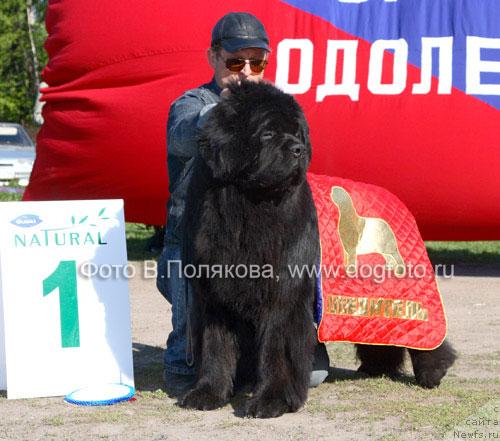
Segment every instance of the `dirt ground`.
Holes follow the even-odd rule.
[[[351,344],[328,344],[332,367],[327,382],[310,392],[307,404],[300,412],[269,420],[253,420],[237,416],[245,397],[238,396],[225,408],[212,412],[189,411],[180,408],[162,390],[162,354],[166,337],[170,329],[170,307],[156,290],[154,280],[137,277],[130,281],[133,329],[134,364],[137,393],[135,401],[104,407],[85,408],[65,404],[61,397],[23,400],[8,400],[0,394],[0,440],[203,440],[232,441],[241,439],[265,441],[292,440],[419,440],[480,438],[473,430],[484,430],[485,439],[500,439],[500,268],[479,265],[459,268],[452,279],[438,278],[448,317],[448,336],[461,356],[438,390],[427,391],[416,386],[410,374],[399,381],[363,378],[355,372],[356,366]],[[492,417],[478,428],[478,416],[482,416],[486,408]],[[142,262],[133,262],[137,269],[141,274]]]

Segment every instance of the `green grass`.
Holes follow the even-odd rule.
[[[0,192],[0,202],[20,201],[22,197],[22,195],[21,194],[11,193]]]
[[[429,241],[425,243],[430,258],[433,263],[453,264],[460,263],[500,263],[500,241],[473,241],[455,242]]]
[[[433,263],[451,264],[466,263],[500,263],[500,241],[438,242],[440,241],[429,241],[425,243],[430,258]],[[157,257],[153,254],[145,251],[148,239],[153,235],[153,229],[141,224],[127,223],[126,227],[127,237],[127,247],[130,260],[145,260]]]
[[[154,234],[154,229],[143,224],[133,223],[126,223],[126,235],[128,259],[134,261],[150,260],[158,256],[146,250],[148,239]]]
[[[22,194],[16,193],[8,193],[4,191],[1,190],[4,188],[11,188],[24,189],[24,187],[19,186],[18,181],[16,180],[10,180],[7,185],[0,186],[0,202],[20,201],[22,197]]]

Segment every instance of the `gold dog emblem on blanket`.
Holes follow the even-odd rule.
[[[386,264],[386,268],[394,270],[397,275],[404,276],[405,272],[405,263],[399,251],[395,236],[389,224],[384,219],[359,216],[354,206],[352,199],[347,191],[338,185],[331,188],[331,198],[339,210],[338,232],[344,252],[344,265],[345,269],[348,274],[355,274],[357,271],[357,256],[366,254],[377,253],[383,256]]]

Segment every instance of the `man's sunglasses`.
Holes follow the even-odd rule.
[[[249,63],[251,71],[256,74],[261,73],[265,68],[267,64],[267,60],[261,59],[252,59],[234,58],[230,58],[225,61],[226,68],[232,72],[239,72],[243,69],[247,62]]]

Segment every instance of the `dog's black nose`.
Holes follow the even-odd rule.
[[[293,145],[289,146],[289,149],[293,154],[296,158],[302,157],[305,151],[305,146],[302,144],[291,144]]]

